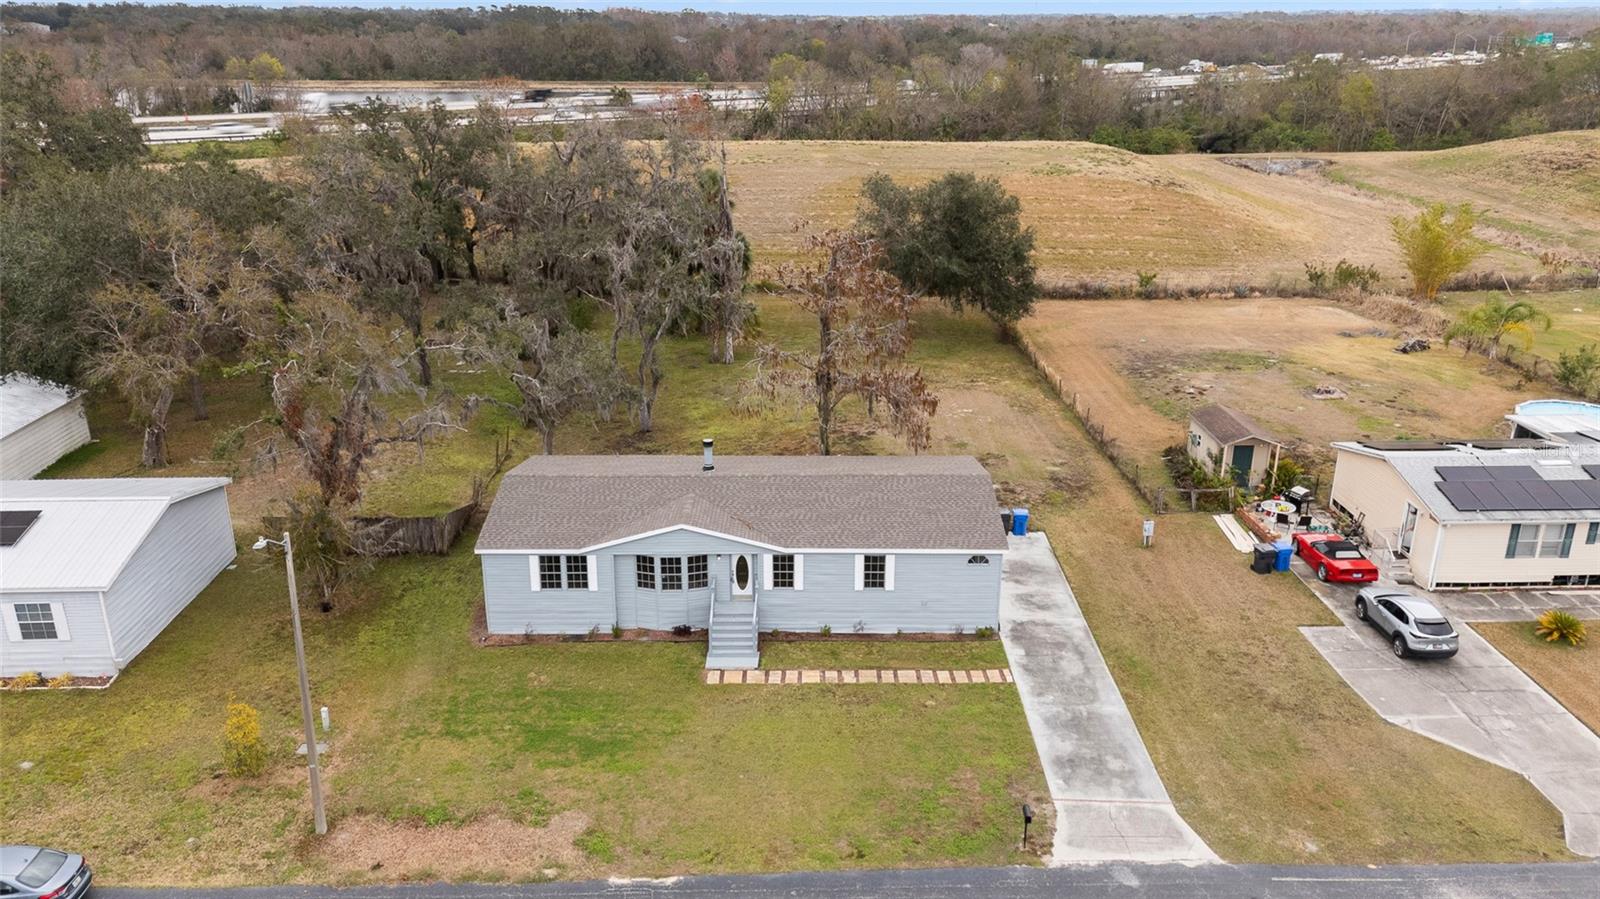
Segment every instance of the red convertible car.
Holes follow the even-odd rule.
[[[1357,546],[1336,534],[1306,532],[1294,534],[1295,550],[1316,573],[1319,579],[1324,581],[1369,583],[1376,581],[1378,574],[1376,566],[1363,555]]]

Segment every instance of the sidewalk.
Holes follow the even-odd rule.
[[[1177,814],[1044,533],[1010,538],[1004,565],[1000,616],[1001,634],[1031,730],[1039,751],[1057,815],[1051,865],[1112,861],[1216,863],[1219,859]]]

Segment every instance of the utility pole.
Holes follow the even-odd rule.
[[[303,639],[291,538],[289,532],[284,532],[281,541],[274,541],[259,537],[253,548],[260,551],[270,544],[280,544],[285,550],[286,571],[301,702],[310,790],[312,799],[315,832],[319,835],[326,835],[327,827],[320,780],[319,759]]]

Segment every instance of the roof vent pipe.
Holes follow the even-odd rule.
[[[702,439],[703,455],[703,466],[702,470],[708,472],[714,470],[713,447],[713,441],[710,437]]]

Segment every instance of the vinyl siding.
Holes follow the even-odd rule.
[[[616,621],[616,606],[612,589],[614,579],[612,569],[604,555],[597,559],[594,572],[598,590],[532,589],[530,554],[485,554],[480,556],[483,571],[487,628],[493,634],[582,634],[597,628],[608,631]]]
[[[1003,555],[991,554],[987,565],[968,564],[970,553],[952,554],[907,553],[895,555],[895,590],[854,590],[854,553],[822,554],[805,554],[804,590],[778,589],[761,592],[758,624],[761,630],[816,631],[827,625],[836,633],[954,632],[958,628],[969,633],[979,627],[996,627]]]
[[[620,627],[666,630],[685,624],[695,628],[708,626],[713,595],[723,600],[730,597],[732,559],[738,554],[751,554],[758,585],[761,548],[741,541],[686,531],[674,531],[635,540],[609,548],[606,552],[612,553],[618,620]],[[688,557],[701,554],[708,555],[709,588],[679,591],[639,589],[636,582],[635,561],[637,555]]]
[[[114,648],[121,666],[125,666],[154,639],[237,556],[225,489],[217,488],[180,501],[169,506],[106,593],[106,613],[111,625]]]
[[[1445,537],[1440,552],[1435,584],[1546,584],[1557,575],[1600,575],[1600,544],[1585,544],[1587,520],[1575,520],[1576,525],[1569,558],[1545,557],[1505,559],[1510,529],[1510,522],[1451,524],[1444,529]]]
[[[52,464],[62,456],[90,441],[90,433],[80,397],[48,413],[0,440],[0,480],[22,480],[31,478]]]
[[[6,593],[0,596],[0,604],[35,602],[61,604],[70,640],[11,640],[8,632],[0,631],[0,676],[14,676],[27,672],[38,672],[48,678],[67,673],[82,676],[101,676],[115,674],[117,669],[110,652],[98,593]]]
[[[1330,498],[1354,514],[1364,514],[1364,526],[1369,533],[1375,530],[1398,530],[1403,521],[1406,501],[1410,502],[1426,516],[1427,508],[1386,460],[1341,450],[1338,454]]]

